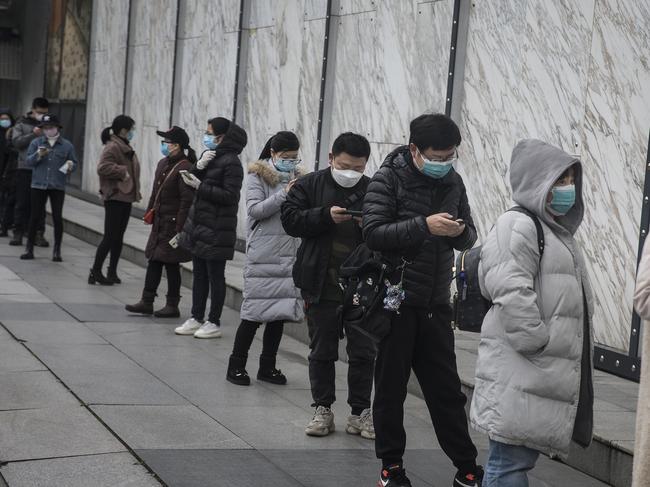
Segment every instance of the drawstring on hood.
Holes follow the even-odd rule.
[[[571,233],[575,234],[584,217],[584,206],[582,194],[582,164],[580,160],[556,147],[536,139],[523,139],[513,148],[510,170],[510,181],[515,203],[533,212],[550,227],[557,229],[561,228]],[[575,205],[563,216],[554,217],[547,209],[547,197],[557,180],[572,166],[575,170],[575,180],[576,196]]]

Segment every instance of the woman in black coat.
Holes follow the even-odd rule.
[[[174,331],[180,335],[193,335],[197,338],[216,338],[221,336],[220,319],[226,292],[224,277],[226,261],[233,258],[236,239],[237,216],[243,177],[243,168],[239,156],[247,142],[247,134],[242,128],[226,119],[219,117],[208,121],[204,142],[207,149],[196,164],[192,174],[185,173],[184,178],[186,183],[196,189],[196,195],[180,238],[180,245],[191,252],[193,257],[193,291],[192,316],[181,326]],[[208,320],[204,322],[208,294],[211,302]]]
[[[165,157],[158,162],[152,192],[145,216],[145,222],[153,225],[145,250],[148,263],[144,288],[141,301],[133,305],[127,305],[126,310],[134,313],[153,314],[157,317],[180,317],[179,307],[181,280],[180,263],[191,261],[191,254],[178,246],[178,235],[181,231],[185,222],[194,197],[194,190],[183,182],[180,171],[189,171],[196,160],[196,155],[189,145],[189,137],[183,129],[175,126],[167,132],[156,131],[163,139],[160,150]],[[167,302],[165,307],[153,313],[153,305],[162,276],[165,267],[168,283]]]

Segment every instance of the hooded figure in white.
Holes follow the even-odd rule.
[[[514,202],[538,216],[544,230],[545,247],[541,263],[535,224],[529,216],[515,212],[504,212],[489,234],[481,251],[479,278],[483,295],[494,303],[483,323],[477,363],[475,387],[471,409],[471,423],[474,428],[487,434],[491,440],[510,445],[524,446],[540,452],[566,457],[572,440],[583,446],[590,444],[593,427],[593,385],[592,297],[581,252],[574,236],[583,218],[582,167],[579,160],[559,149],[538,140],[521,140],[513,150],[510,177]],[[554,185],[571,167],[575,178],[576,202],[563,217],[549,206],[549,195],[555,192]]]

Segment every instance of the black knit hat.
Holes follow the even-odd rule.
[[[185,130],[177,126],[173,126],[172,128],[167,131],[155,131],[159,136],[173,143],[178,144],[184,149],[189,148],[189,137]]]
[[[50,126],[56,126],[60,128],[62,127],[58,117],[56,115],[49,113],[48,113],[44,115],[39,124],[39,127]]]

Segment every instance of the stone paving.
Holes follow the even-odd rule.
[[[225,382],[226,367],[239,314],[228,308],[223,315],[224,338],[204,341],[173,335],[173,329],[181,320],[159,320],[128,315],[123,309],[125,303],[138,299],[145,270],[125,261],[119,268],[124,284],[111,287],[87,286],[86,279],[94,249],[90,245],[65,235],[62,264],[51,263],[49,249],[36,249],[37,259],[28,263],[17,258],[21,251],[0,240],[0,474],[9,486],[237,486],[321,486],[354,487],[375,484],[379,468],[371,442],[345,433],[342,427],[349,411],[346,405],[346,364],[337,366],[337,388],[339,400],[333,407],[340,430],[326,438],[308,438],[303,430],[311,415],[306,346],[290,337],[284,337],[278,362],[289,380],[287,387],[255,382],[247,389]],[[408,437],[406,466],[415,486],[450,486],[454,469],[437,444],[423,400],[409,394],[405,420]],[[558,462],[543,458],[532,475],[531,487],[606,485]],[[254,340],[249,370],[253,376],[262,342]],[[483,436],[473,435],[484,459],[487,442]],[[183,314],[188,314],[190,292],[184,289]]]

